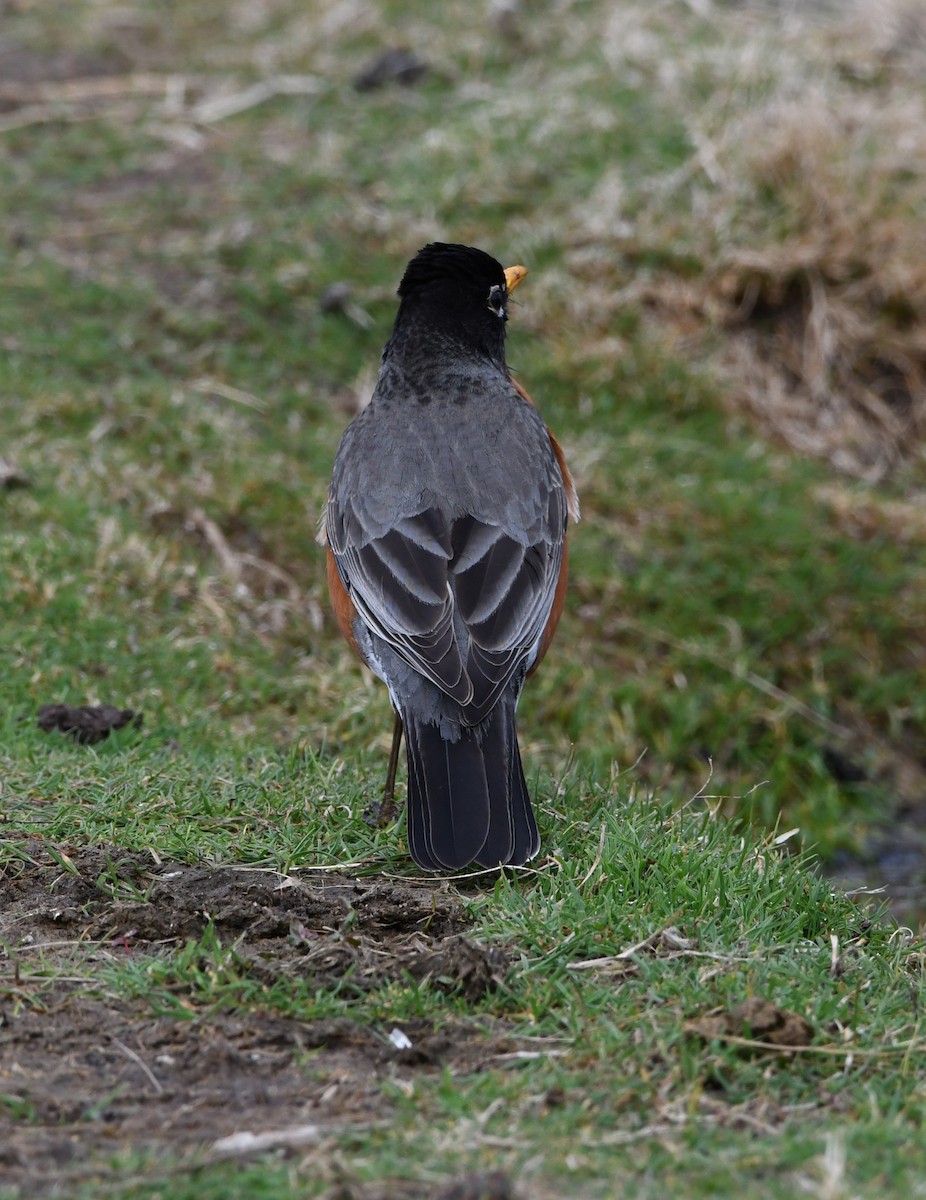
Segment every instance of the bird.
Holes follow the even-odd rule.
[[[562,449],[506,362],[505,345],[510,296],[528,272],[522,265],[503,268],[496,258],[474,246],[432,242],[409,261],[398,288],[399,306],[370,402],[347,427],[337,451],[319,538],[326,543],[328,588],[338,628],[362,661],[386,684],[395,714],[392,754],[381,813],[392,815],[396,765],[404,731],[407,762],[406,834],[413,861],[427,871],[521,866],[537,854],[541,843],[517,743],[516,710],[525,680],[545,655],[563,611],[568,572],[567,526],[580,518],[576,489]]]

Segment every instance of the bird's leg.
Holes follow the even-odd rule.
[[[403,730],[402,718],[396,712],[393,729],[393,734],[385,788],[381,801],[370,803],[364,814],[365,821],[370,825],[382,827],[394,819],[396,814],[396,805],[394,795],[395,783]]]
[[[394,793],[398,763],[403,731],[403,725],[400,715],[396,712],[394,722],[392,740],[385,787],[380,809],[380,823],[383,824],[390,820],[394,819],[396,808]]]

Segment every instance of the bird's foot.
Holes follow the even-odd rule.
[[[366,824],[374,828],[382,828],[394,821],[397,814],[397,805],[393,794],[387,793],[378,801],[371,802],[364,810],[363,817]]]

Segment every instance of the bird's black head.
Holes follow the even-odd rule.
[[[394,342],[403,335],[436,336],[442,341],[456,343],[462,351],[487,357],[503,366],[505,334],[509,293],[526,272],[523,268],[509,268],[507,272],[496,259],[478,248],[458,244],[432,243],[423,248],[409,263],[398,289],[401,301],[393,335]]]

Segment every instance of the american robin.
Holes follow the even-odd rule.
[[[398,290],[400,305],[371,401],[346,430],[337,453],[324,519],[330,596],[340,630],[361,658],[388,687],[396,718],[387,800],[391,792],[402,729],[407,747],[407,831],[411,855],[426,870],[524,863],[538,852],[540,840],[522,768],[514,717],[525,677],[544,657],[563,608],[567,577],[566,523],[580,515],[575,488],[561,449],[522,387],[512,378],[504,357],[509,295],[527,273],[523,266],[504,268],[482,249],[433,242],[410,261]]]

